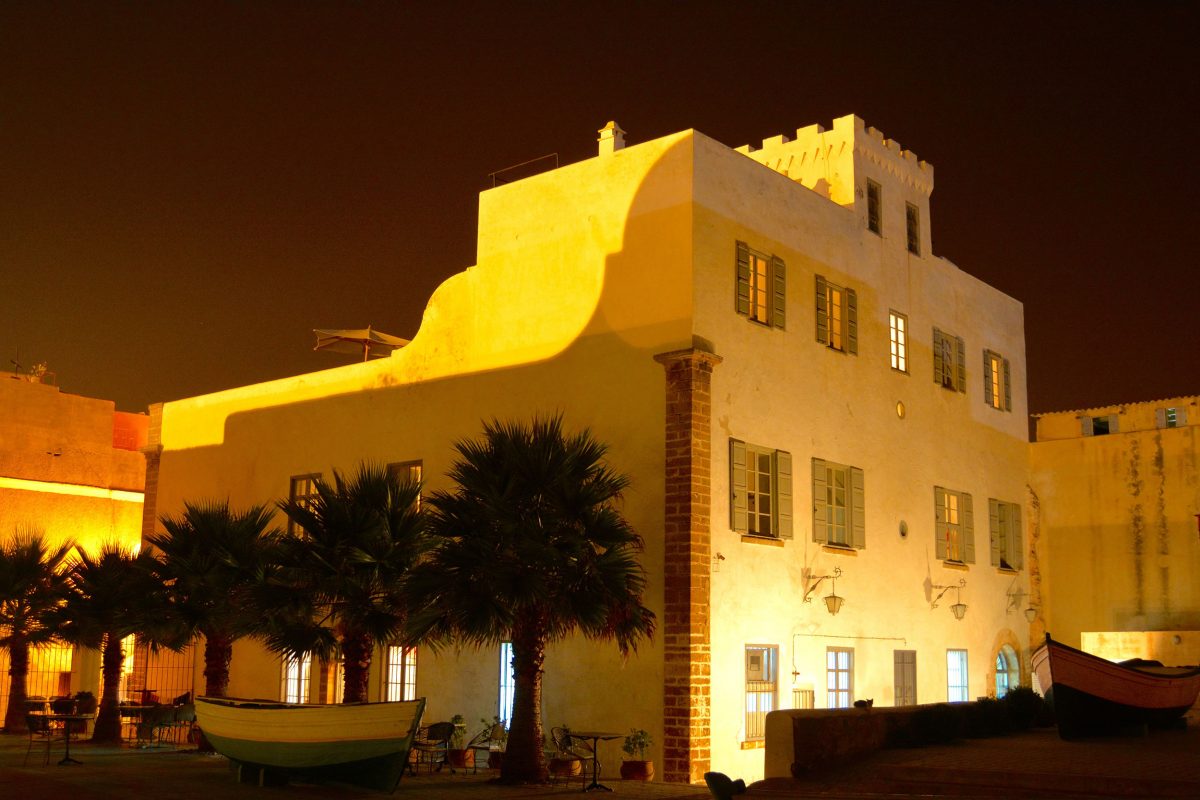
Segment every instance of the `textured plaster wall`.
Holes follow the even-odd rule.
[[[1037,554],[1043,572],[1046,628],[1055,638],[1079,647],[1084,632],[1157,631],[1195,630],[1200,628],[1200,590],[1194,578],[1200,568],[1200,541],[1195,514],[1200,513],[1200,473],[1197,469],[1197,430],[1194,397],[1042,416],[1038,421],[1038,441],[1031,446],[1032,484],[1041,505],[1041,532]],[[1118,434],[1082,437],[1077,416],[1118,414]],[[1191,405],[1188,427],[1161,430],[1154,427],[1155,407]]]

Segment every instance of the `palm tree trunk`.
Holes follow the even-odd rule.
[[[203,631],[205,638],[204,666],[205,688],[205,695],[209,697],[225,697],[228,686],[233,643],[231,639],[222,632],[213,630]]]
[[[544,752],[544,738],[541,716],[542,669],[545,653],[545,637],[539,617],[532,620],[519,621],[514,625],[512,636],[514,685],[513,717],[511,723],[508,743],[502,764],[500,783],[540,783],[548,781],[548,772]]]
[[[121,638],[110,632],[105,635],[102,647],[102,694],[92,739],[93,743],[119,744],[121,740],[121,728],[118,699],[122,658]]]
[[[4,729],[9,733],[24,734],[27,730],[25,714],[26,686],[29,658],[29,646],[23,637],[13,637],[8,644],[10,663],[9,673],[10,677],[9,700],[4,722]]]
[[[353,632],[345,632],[342,637],[341,646],[343,661],[343,703],[366,702],[373,641],[367,634]]]

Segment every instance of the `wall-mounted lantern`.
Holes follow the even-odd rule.
[[[831,592],[823,598],[828,611],[832,615],[836,615],[840,610],[844,602],[844,598],[836,594],[836,579],[842,575],[841,567],[835,567],[831,574],[818,576],[805,592],[803,602],[807,603],[811,602],[811,596],[822,582],[828,578],[831,582]]]
[[[964,577],[957,584],[943,585],[934,584],[930,588],[935,590],[940,589],[940,593],[931,601],[931,609],[938,608],[938,603],[947,592],[953,588],[956,592],[956,602],[950,608],[951,612],[957,620],[962,620],[967,610],[967,606],[961,602],[961,589],[965,588],[966,582]]]

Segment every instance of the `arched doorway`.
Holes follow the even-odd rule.
[[[1009,644],[1004,644],[998,649],[995,664],[995,696],[1000,699],[1007,694],[1009,690],[1020,685],[1020,663],[1016,651]]]

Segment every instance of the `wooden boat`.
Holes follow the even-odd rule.
[[[1091,733],[1109,733],[1144,725],[1160,727],[1183,723],[1181,718],[1196,701],[1200,688],[1200,667],[1166,667],[1157,662],[1140,660],[1113,662],[1084,652],[1055,641],[1047,634],[1045,643],[1032,654],[1032,665],[1045,696],[1055,712],[1061,738],[1070,739]]]
[[[289,776],[304,780],[345,782],[390,792],[399,784],[424,710],[425,698],[411,701],[331,705],[289,704],[271,701],[200,697],[196,702],[196,718],[202,732],[217,752],[229,758],[237,768],[240,780],[262,784],[281,782]]]

